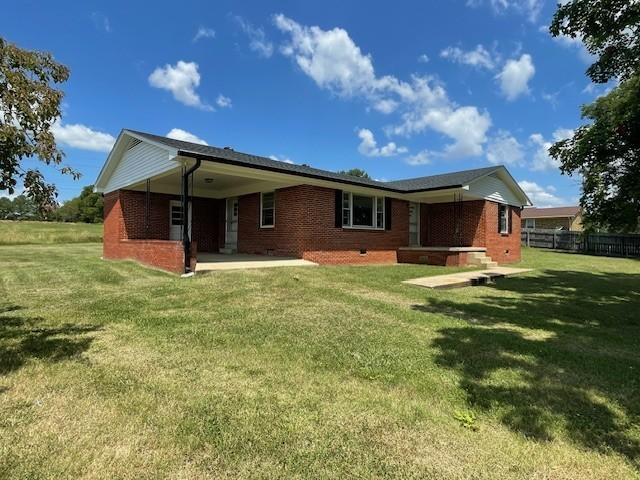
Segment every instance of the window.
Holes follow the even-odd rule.
[[[525,219],[525,223],[524,227],[527,228],[535,229],[535,219],[531,218],[527,218],[529,219]]]
[[[269,228],[274,227],[275,219],[275,192],[268,192],[266,193],[261,193],[261,215],[260,228]]]
[[[509,206],[500,204],[498,208],[499,233],[504,234],[509,233]]]
[[[171,207],[171,226],[182,226],[182,207],[181,203],[177,202],[172,202]]]
[[[342,223],[343,227],[363,228],[384,229],[384,197],[378,197],[355,194],[347,192],[343,192],[343,202]]]

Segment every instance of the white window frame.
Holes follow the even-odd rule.
[[[510,206],[507,204],[499,204],[498,213],[498,218],[499,226],[501,223],[501,208],[505,208],[504,209],[506,215],[505,220],[505,227],[504,229],[500,228],[500,234],[509,234],[510,211]]]
[[[276,220],[276,200],[275,191],[270,191],[266,192],[260,192],[260,228],[274,228]],[[263,200],[265,194],[273,194],[273,205],[271,208],[273,211],[273,223],[269,225],[263,224],[264,212],[264,205]]]
[[[535,226],[535,218],[528,218],[526,219],[525,220],[525,224],[524,228],[528,228],[533,229],[537,228]],[[528,224],[531,223],[531,225]]]
[[[349,192],[343,192],[343,203],[342,214],[343,228],[365,230],[385,230],[386,219],[385,202],[385,197]],[[367,225],[354,225],[353,220],[354,216],[353,211],[353,195],[360,197],[366,197],[372,199],[373,208],[372,217],[373,226]],[[378,200],[380,200],[382,208],[382,226],[376,226],[378,214]],[[349,210],[349,223],[344,225],[344,214],[345,210]],[[345,196],[348,195],[348,206],[345,208]]]

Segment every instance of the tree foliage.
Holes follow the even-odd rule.
[[[67,201],[58,208],[52,216],[56,221],[71,222],[100,223],[103,221],[103,200],[102,195],[93,191],[93,184],[83,188],[79,196]]]
[[[48,165],[53,165],[61,172],[78,178],[79,174],[69,167],[62,164],[64,153],[57,147],[51,127],[60,116],[60,103],[64,93],[51,86],[68,80],[69,72],[67,67],[55,61],[49,53],[25,50],[0,38],[0,190],[5,190],[13,195],[19,179],[23,182],[25,195],[35,202],[41,214],[45,215],[54,207],[57,194],[55,186],[47,183],[39,169],[24,167],[24,160],[33,157]]]
[[[23,195],[19,195],[12,199],[5,197],[0,197],[0,219],[7,220],[35,220],[39,219],[37,207],[33,200]]]
[[[640,2],[633,0],[573,0],[559,5],[550,26],[550,33],[554,36],[562,35],[581,39],[590,53],[596,56],[596,61],[587,69],[587,75],[596,83],[605,83],[614,78],[624,81],[637,73],[640,69],[640,44],[639,40],[640,14]]]
[[[342,174],[349,175],[361,178],[370,179],[371,179],[370,175],[365,171],[361,169],[357,168],[351,168],[353,169],[337,171],[339,172],[336,173]]]
[[[638,35],[640,26],[640,2],[628,0],[572,0],[558,7],[549,31],[555,36],[564,35],[582,39],[589,51],[596,56],[596,61],[587,69],[587,74],[595,83],[604,83],[612,79],[620,83],[608,93],[582,108],[582,117],[590,122],[576,129],[572,138],[555,143],[550,149],[549,154],[560,162],[560,170],[567,175],[579,174],[582,179],[582,192],[580,202],[583,209],[583,217],[587,229],[599,228],[617,231],[638,231],[640,215],[640,40]]]
[[[597,227],[626,231],[637,231],[640,214],[640,76],[636,76],[624,82],[610,93],[583,107],[582,116],[593,123],[577,128],[572,138],[557,143],[551,147],[550,154],[561,161],[561,171],[570,174],[577,172],[581,174],[583,179],[581,204],[584,210],[585,224]]]

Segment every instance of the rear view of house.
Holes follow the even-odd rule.
[[[323,264],[395,263],[400,262],[457,265],[480,261],[514,262],[520,259],[521,208],[531,203],[504,166],[498,166],[389,182],[375,181],[241,153],[228,148],[210,147],[130,130],[122,130],[96,182],[96,190],[103,193],[105,202],[104,241],[104,259],[129,258],[177,273],[192,270],[200,252],[242,253],[296,257]]]

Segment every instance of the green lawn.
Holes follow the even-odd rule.
[[[0,220],[0,245],[45,244],[97,242],[102,240],[103,227],[102,224],[69,223],[53,222],[27,221],[16,221]]]
[[[526,250],[521,265],[537,269],[532,274],[501,281],[494,286],[435,291],[402,285],[402,279],[448,271],[444,268],[418,266],[328,267],[221,272],[182,279],[128,262],[102,262],[100,244],[0,246],[0,478],[431,478],[640,479],[640,261]]]

